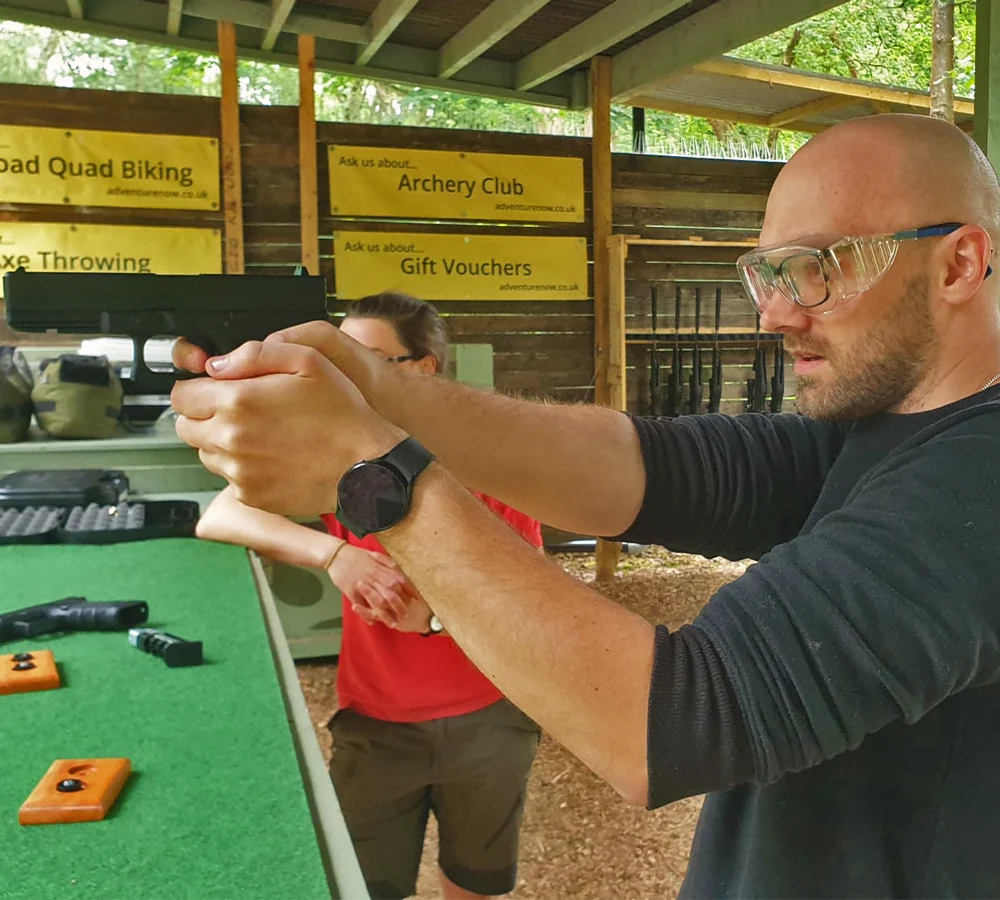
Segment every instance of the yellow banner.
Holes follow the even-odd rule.
[[[342,146],[328,147],[332,214],[339,216],[389,217],[398,218],[565,222],[584,222],[583,160],[576,158]]]
[[[86,206],[210,210],[219,208],[219,158],[217,140],[202,137],[74,130],[42,127],[0,126],[0,196],[3,202]]]
[[[31,271],[124,273],[147,272],[158,274],[218,274],[222,272],[221,233],[218,229],[23,223],[0,223],[0,274],[21,267]]]
[[[587,246],[584,238],[461,235],[441,234],[336,232],[334,238],[336,290],[338,298],[350,300],[385,291],[404,292],[429,301],[460,300],[587,300]]]

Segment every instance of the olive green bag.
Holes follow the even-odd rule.
[[[32,413],[31,393],[32,389],[32,378],[29,366],[22,353],[12,346],[0,346],[0,443],[12,443],[24,440],[29,431]]]
[[[60,438],[108,438],[114,431],[121,413],[123,392],[120,380],[105,357],[66,355],[43,363],[38,380],[31,393],[37,422],[50,436]]]

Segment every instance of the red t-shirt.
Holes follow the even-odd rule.
[[[353,709],[364,716],[394,722],[418,722],[461,715],[481,709],[501,699],[502,695],[465,655],[451,638],[445,635],[425,637],[415,633],[400,633],[378,622],[368,626],[353,610],[346,595],[343,604],[343,633],[337,680],[339,707]],[[542,547],[541,523],[494,499],[477,493],[477,497],[533,546]],[[330,533],[356,547],[386,553],[374,535],[358,540],[330,514],[322,517]]]

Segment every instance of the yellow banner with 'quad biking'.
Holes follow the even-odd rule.
[[[588,298],[586,239],[581,238],[363,232],[336,232],[334,238],[336,293],[339,299],[350,300],[385,291],[404,292],[428,301],[465,300],[518,301],[523,300],[580,300]]]
[[[0,274],[22,267],[30,271],[96,273],[217,274],[222,272],[221,234],[219,229],[29,223],[0,223]]]
[[[345,146],[329,146],[328,150],[332,212],[336,216],[350,216],[481,221],[578,222],[585,221],[583,167],[581,158]]]
[[[0,125],[0,198],[3,202],[84,206],[210,210],[219,209],[219,167],[218,142],[211,138]]]

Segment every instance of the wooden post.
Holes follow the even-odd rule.
[[[318,171],[317,166],[317,133],[315,115],[314,91],[316,67],[315,58],[315,38],[311,35],[299,34],[298,39],[299,81],[299,161],[300,183],[301,263],[311,275],[319,275]]]
[[[221,73],[221,160],[224,224],[224,274],[244,274],[244,245],[239,111],[239,91],[235,29],[232,23],[219,21],[218,26],[218,39]]]
[[[975,68],[976,90],[974,119],[975,123],[975,139],[995,169],[1000,172],[1000,86],[992,83],[1000,78],[1000,0],[978,0],[976,10],[976,51]]]
[[[609,297],[609,270],[608,241],[612,232],[612,167],[611,144],[611,59],[607,57],[596,57],[591,60],[590,100],[592,113],[592,154],[594,322],[595,332],[595,402],[602,405],[615,406],[611,385],[612,342]],[[621,546],[612,542],[598,541],[596,553],[596,576],[599,581],[610,580],[616,569]]]
[[[592,156],[593,233],[594,265],[593,269],[595,344],[595,399],[598,404],[608,405],[610,397],[607,378],[608,350],[608,296],[609,280],[607,243],[612,231],[610,86],[611,82],[611,61],[609,57],[595,57],[591,62]]]
[[[628,251],[625,235],[610,235],[607,240],[609,279],[608,302],[608,353],[607,376],[609,396],[608,405],[615,409],[626,410],[626,379],[625,304],[626,290],[625,263]]]

